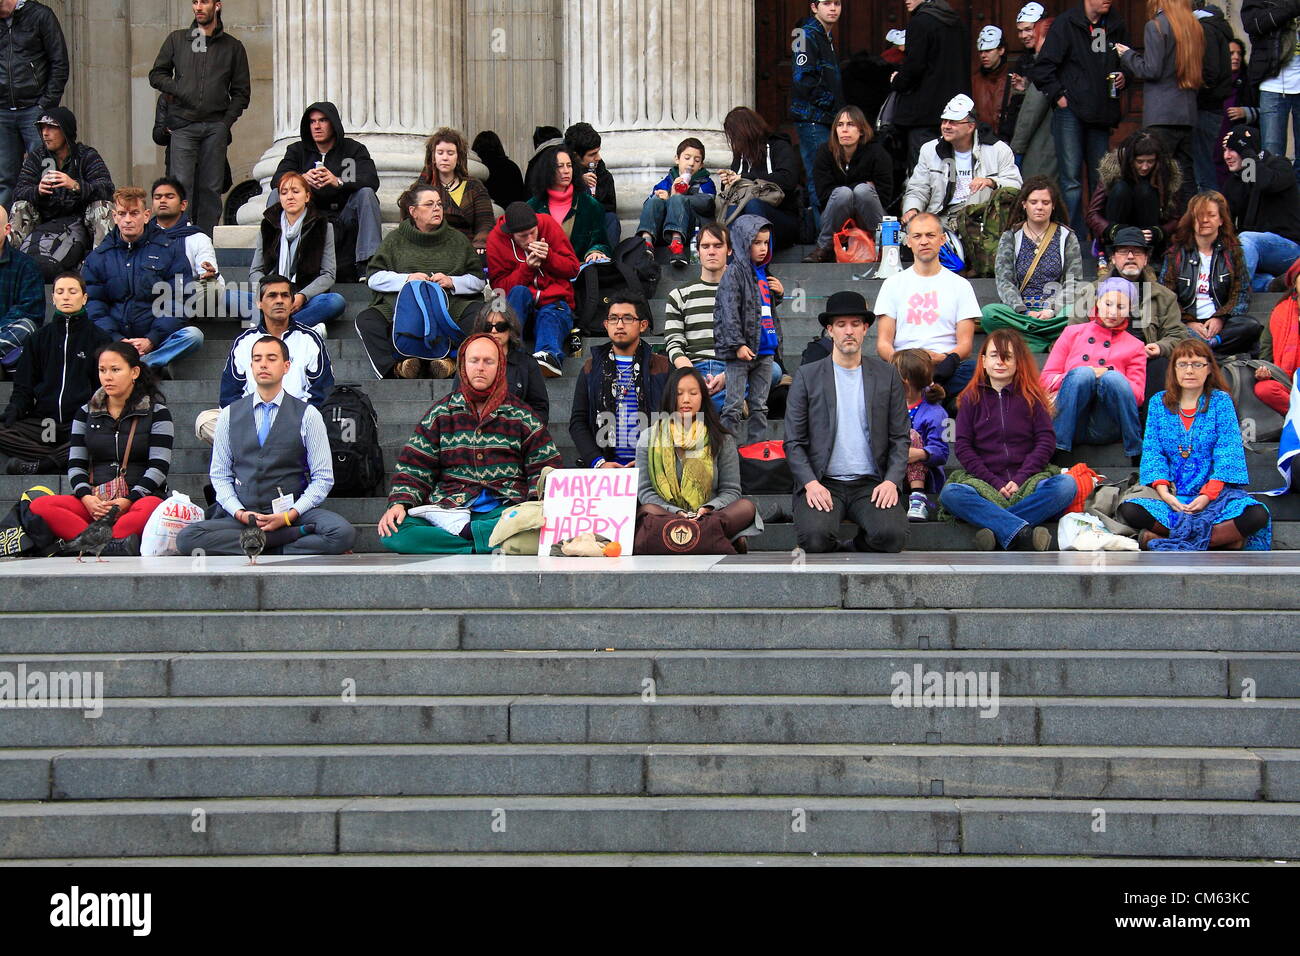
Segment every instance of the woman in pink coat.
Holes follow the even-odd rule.
[[[1104,444],[1122,439],[1125,452],[1136,465],[1141,454],[1143,437],[1138,411],[1144,399],[1147,361],[1143,341],[1128,331],[1131,306],[1137,301],[1137,288],[1127,279],[1112,276],[1096,286],[1096,300],[1087,323],[1068,326],[1055,343],[1041,375],[1041,383],[1054,400],[1057,449],[1070,452],[1076,439],[1086,444]]]

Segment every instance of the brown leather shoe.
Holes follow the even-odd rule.
[[[435,379],[445,379],[452,378],[456,373],[457,366],[454,360],[447,358],[430,360],[429,363],[431,377]]]
[[[817,246],[802,259],[802,263],[829,263],[835,261],[835,255],[832,247],[824,247]]]
[[[399,378],[404,379],[415,379],[424,377],[424,364],[423,360],[416,358],[407,358],[396,363],[394,367],[394,375]]]

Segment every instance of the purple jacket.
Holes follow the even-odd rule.
[[[1020,484],[1046,467],[1055,449],[1056,440],[1051,416],[1046,408],[1040,405],[1031,413],[1028,403],[1022,394],[1009,388],[999,392],[985,384],[979,390],[979,402],[962,402],[957,415],[955,449],[957,460],[968,473],[998,489],[1010,481]]]
[[[923,446],[929,457],[925,463],[929,478],[929,490],[936,491],[943,486],[944,478],[943,465],[947,462],[950,450],[944,436],[947,415],[942,405],[922,400],[911,414],[911,426],[920,436]]]

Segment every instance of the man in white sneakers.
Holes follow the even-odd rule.
[[[914,255],[914,265],[884,280],[876,301],[877,355],[886,362],[892,361],[895,352],[905,349],[922,349],[928,352],[934,364],[933,380],[954,397],[971,379],[974,368],[972,353],[975,323],[980,316],[980,306],[969,281],[943,267],[937,258],[946,238],[942,224],[934,213],[922,212],[914,215],[907,225],[908,241]]]

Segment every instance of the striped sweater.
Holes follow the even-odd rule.
[[[715,359],[714,344],[714,307],[718,283],[700,281],[673,289],[667,297],[664,331],[668,358],[674,365],[679,357],[684,357],[693,362]]]
[[[168,474],[172,458],[174,427],[170,412],[164,404],[152,401],[148,395],[132,396],[119,420],[108,414],[105,395],[101,387],[76,413],[72,424],[68,474],[73,495],[80,497],[93,493],[93,485],[105,483],[116,477],[125,452],[132,421],[138,421],[124,476],[130,488],[128,497],[132,502],[148,496],[163,496],[166,491]]]
[[[561,459],[548,431],[528,406],[508,394],[492,417],[480,427],[463,394],[457,390],[433,405],[399,455],[388,503],[412,507],[430,503],[439,507],[467,507],[485,488],[505,504],[519,503],[535,496],[537,481],[544,466],[560,467]]]

